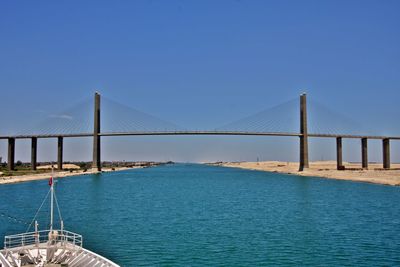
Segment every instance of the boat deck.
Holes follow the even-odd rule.
[[[58,266],[63,267],[76,267],[80,266],[103,267],[113,267],[118,265],[103,257],[83,248],[77,248],[72,245],[62,247],[36,248],[38,247],[33,246],[17,248],[14,250],[0,250],[0,267],[33,266],[37,267],[41,266],[54,267]]]
[[[0,267],[18,267],[22,266],[43,267],[77,267],[81,266],[98,267],[113,267],[120,266],[97,254],[82,247],[82,236],[65,230],[59,230],[57,231],[42,231],[9,236],[5,236],[5,248],[0,251]]]

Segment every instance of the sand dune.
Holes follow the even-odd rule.
[[[79,170],[80,168],[81,167],[75,164],[65,163],[63,165],[63,169],[70,170],[70,169]],[[37,166],[38,171],[39,170],[43,169],[46,170],[46,169],[51,170],[52,166],[53,165],[40,165],[42,166]],[[58,166],[54,165],[53,164],[54,168],[58,168],[56,167]]]

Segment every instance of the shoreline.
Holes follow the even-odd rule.
[[[143,168],[145,167],[139,166],[135,166],[133,167],[121,167],[107,168],[103,168],[102,171],[92,170],[90,169],[86,171],[80,170],[74,170],[73,172],[67,171],[54,171],[54,178],[61,179],[69,177],[83,175],[87,175],[106,172],[112,172]],[[6,184],[10,184],[27,182],[41,180],[49,179],[51,176],[51,172],[47,172],[45,173],[31,174],[15,176],[8,176],[0,177],[0,185]]]
[[[344,180],[394,186],[400,186],[400,164],[392,164],[392,169],[386,170],[382,170],[382,164],[378,163],[369,163],[369,170],[362,169],[358,163],[353,163],[343,162],[347,170],[336,170],[336,161],[320,161],[310,162],[310,167],[302,172],[298,171],[299,164],[295,162],[267,161],[261,162],[225,162],[207,163],[207,165],[216,166],[236,168],[294,175],[301,176],[308,176],[329,179]],[[88,175],[105,172],[114,172],[135,169],[146,168],[143,166],[134,166],[132,167],[109,167],[103,168],[101,172],[90,169],[86,171],[81,170],[67,171],[54,171],[54,177],[61,179],[74,176],[84,175]],[[0,177],[0,185],[28,182],[32,181],[49,179],[51,176],[51,172],[43,173]]]
[[[386,170],[382,170],[382,164],[378,163],[369,163],[369,170],[363,170],[359,164],[344,162],[346,170],[336,170],[336,161],[322,161],[310,162],[310,167],[301,172],[297,171],[300,165],[296,162],[264,161],[262,162],[225,162],[211,163],[208,165],[238,168],[270,172],[303,176],[307,176],[331,179],[352,181],[395,186],[400,186],[400,164],[392,164],[392,169]]]

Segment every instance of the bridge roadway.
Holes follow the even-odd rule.
[[[157,136],[180,135],[222,135],[245,136],[276,136],[299,137],[303,135],[301,133],[279,132],[258,132],[236,131],[221,131],[211,130],[199,131],[188,130],[184,131],[143,131],[121,132],[107,132],[99,133],[99,136]],[[6,135],[0,136],[0,139],[8,139],[12,138],[17,139],[45,138],[67,138],[88,137],[92,137],[95,135],[92,133],[77,133],[75,134],[40,134],[18,135]],[[364,135],[335,134],[318,134],[308,133],[308,137],[325,138],[338,138],[361,139],[376,139],[383,140],[387,139],[392,140],[400,140],[400,136],[386,136]]]

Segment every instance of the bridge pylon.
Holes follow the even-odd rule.
[[[97,171],[101,171],[101,152],[100,131],[100,94],[96,91],[94,98],[94,122],[93,143],[93,158],[92,169],[96,169]]]
[[[300,154],[299,167],[299,171],[303,171],[305,168],[309,168],[308,147],[308,138],[307,117],[307,105],[306,94],[304,93],[300,95],[300,135],[301,133],[300,140]]]
[[[11,171],[15,170],[14,161],[15,163],[15,138],[13,137],[9,137],[8,140],[8,160],[7,162],[8,166],[8,170]]]

